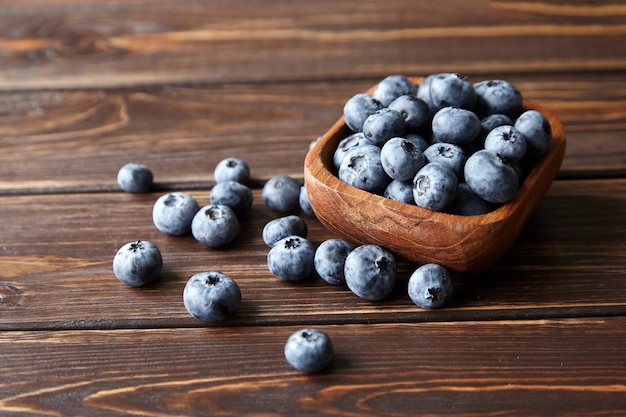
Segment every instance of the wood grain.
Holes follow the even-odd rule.
[[[336,1],[166,0],[0,0],[0,379],[0,415],[15,416],[327,416],[625,416],[626,238],[626,7],[619,2],[547,0]],[[339,117],[345,100],[393,73],[415,76],[444,71],[465,73],[474,80],[502,78],[517,84],[526,99],[545,105],[564,123],[568,146],[560,174],[508,253],[492,268],[474,277],[455,277],[455,296],[448,308],[428,312],[413,305],[406,294],[406,280],[415,265],[401,261],[399,281],[389,299],[372,304],[317,278],[293,285],[270,275],[260,229],[277,215],[263,206],[260,186],[271,176],[287,173],[301,180],[307,146]],[[150,219],[153,201],[166,190],[186,190],[203,203],[208,202],[214,165],[225,156],[240,156],[251,165],[255,203],[234,245],[218,251],[205,248],[188,236],[175,239],[157,232]],[[243,305],[234,318],[219,326],[206,326],[187,314],[182,303],[182,286],[194,272],[217,268],[233,276],[242,287]],[[164,253],[165,269],[156,284],[141,289],[128,288],[113,276],[110,263],[118,246],[139,238],[156,242]],[[289,333],[305,326],[319,327],[332,335],[337,357],[328,371],[313,375],[299,375],[284,362],[282,347]],[[148,163],[158,184],[153,194],[123,194],[114,182],[118,168],[127,161]],[[334,236],[315,219],[306,217],[310,239],[316,243]]]
[[[521,71],[532,73],[553,71],[625,70],[626,64],[625,27],[623,5],[591,2],[574,12],[568,6],[526,2],[445,0],[434,3],[397,0],[382,3],[374,0],[360,1],[357,8],[353,2],[319,1],[267,1],[262,3],[246,0],[226,2],[206,2],[191,0],[173,2],[149,0],[110,3],[94,2],[46,2],[27,0],[18,3],[4,2],[0,6],[0,53],[4,61],[0,73],[0,89],[77,88],[132,86],[162,83],[266,81],[377,78],[392,73],[419,74],[442,71],[517,73]]]
[[[305,323],[309,321],[329,323],[399,321],[496,319],[518,317],[570,317],[582,314],[593,316],[626,313],[624,280],[626,240],[625,229],[619,225],[626,224],[626,180],[556,181],[548,192],[513,247],[492,269],[473,277],[457,277],[455,298],[448,310],[428,311],[415,307],[406,294],[406,281],[415,264],[401,263],[397,286],[389,299],[375,303],[360,300],[346,288],[330,286],[318,278],[299,283],[286,283],[272,276],[266,265],[267,248],[260,238],[265,222],[280,216],[264,206],[258,189],[254,191],[255,205],[242,222],[242,232],[232,246],[219,250],[206,249],[190,236],[177,238],[161,234],[151,223],[152,204],[160,194],[133,195],[120,193],[14,196],[0,197],[4,224],[0,236],[0,278],[2,295],[0,329],[159,327],[198,325],[184,309],[181,296],[185,282],[193,274],[209,269],[221,270],[236,279],[242,288],[243,301],[240,313],[225,325],[243,325]],[[153,241],[160,248],[164,258],[164,271],[156,284],[145,288],[129,288],[115,278],[111,270],[112,256],[124,243],[138,239]],[[316,244],[334,236],[314,218],[305,217],[309,230],[309,239]],[[208,204],[209,190],[191,190],[201,204]],[[24,218],[25,207],[31,214]]]
[[[0,413],[34,416],[59,415],[121,416],[126,415],[161,416],[233,415],[244,416],[377,416],[452,415],[475,416],[503,415],[512,416],[620,416],[626,412],[626,354],[623,350],[625,317],[552,320],[317,326],[332,337],[336,356],[330,368],[320,374],[304,375],[293,370],[284,360],[282,351],[286,338],[300,327],[263,327],[143,330],[40,332],[0,332],[0,348],[3,353]]]

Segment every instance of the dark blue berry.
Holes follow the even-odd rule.
[[[205,322],[219,322],[231,317],[237,310],[241,303],[241,293],[238,284],[230,277],[219,271],[209,271],[196,274],[190,278],[185,286],[183,293],[183,299],[184,305],[188,312],[195,318]]]
[[[329,366],[332,361],[334,353],[334,348],[330,337],[325,333],[319,330],[307,328],[307,329],[298,330],[289,337],[284,348],[284,354],[287,362],[295,369],[302,372],[318,372]]]
[[[190,232],[193,218],[200,208],[196,200],[191,196],[185,193],[179,192],[174,192],[159,197],[154,204],[152,214],[153,222],[158,230],[164,233],[176,236],[180,236]]]
[[[150,169],[146,165],[134,163],[129,163],[122,166],[118,171],[117,180],[118,184],[122,190],[132,193],[144,193],[150,191],[153,186],[153,175]]]
[[[162,256],[157,246],[150,242],[138,240],[133,242],[125,243],[116,253],[113,259],[112,269],[114,273],[119,280],[129,285],[136,287],[142,286],[155,280],[158,276],[162,268]]]
[[[211,204],[218,205],[224,205],[230,207],[239,217],[245,213],[251,208],[253,201],[253,195],[251,189],[242,183],[230,180],[224,180],[226,181],[219,182],[211,189],[210,198]]]
[[[311,277],[314,271],[314,262],[315,248],[308,240],[302,237],[293,235],[282,239],[275,243],[273,247],[269,250],[267,257],[268,268],[272,274],[278,278],[288,281],[299,281]]]
[[[199,242],[209,247],[215,248],[225,246],[232,242],[237,236],[239,232],[239,223],[236,214],[230,207],[222,205],[207,205],[200,209],[193,218],[191,225],[192,236]]]
[[[264,185],[262,192],[262,197],[267,207],[274,211],[281,213],[285,213],[297,211],[299,208],[299,200],[301,184],[293,178],[287,175],[281,175],[270,178]]]
[[[414,303],[421,307],[430,309],[443,307],[451,299],[453,292],[453,283],[452,278],[448,270],[444,267],[437,264],[431,263],[422,266],[416,269],[409,278],[408,287],[408,292],[409,296]]]
[[[323,280],[332,285],[341,285],[345,284],[344,266],[346,258],[353,248],[351,244],[341,239],[328,239],[321,243],[316,250],[314,258],[314,264],[316,272]]]
[[[392,291],[395,285],[397,270],[397,263],[393,255],[378,245],[367,244],[358,247],[352,250],[345,260],[344,273],[348,288],[355,294],[361,298],[372,301],[381,300],[388,296]]]
[[[287,215],[289,216],[280,217],[272,220],[266,223],[262,231],[262,238],[265,244],[272,248],[279,240],[294,235],[305,238],[307,237],[308,229],[305,221],[301,217],[294,215]]]
[[[454,199],[458,182],[457,177],[452,170],[438,163],[428,163],[417,173],[413,181],[413,194],[416,205],[435,211],[443,211]]]

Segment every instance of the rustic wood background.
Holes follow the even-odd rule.
[[[0,415],[14,416],[296,416],[492,416],[624,416],[626,411],[626,6],[622,1],[508,0],[371,1],[133,0],[104,2],[93,0],[0,0]],[[562,120],[567,136],[567,152],[560,174],[510,252],[494,267],[478,276],[458,278],[452,305],[439,311],[423,311],[410,302],[404,286],[413,265],[401,262],[399,283],[389,299],[373,304],[318,279],[290,285],[273,277],[266,267],[267,248],[260,237],[264,223],[279,216],[263,206],[260,189],[273,175],[288,174],[302,181],[302,165],[309,144],[338,118],[346,99],[392,73],[416,76],[444,72],[462,72],[474,80],[501,78],[514,82],[527,98],[547,106]],[[255,202],[234,245],[220,250],[205,249],[189,236],[176,238],[158,233],[151,221],[152,202],[166,190],[183,190],[207,204],[216,163],[228,156],[242,157],[251,167]],[[191,317],[182,304],[182,288],[191,274],[217,268],[237,279],[244,295],[241,309],[233,319],[219,326],[206,326]],[[139,239],[152,240],[164,255],[164,271],[157,283],[138,290],[122,285],[111,272],[112,255],[123,243]],[[310,325],[327,331],[335,342],[336,358],[329,370],[315,375],[301,375],[286,364],[281,350],[290,332]],[[115,181],[118,168],[130,161],[149,164],[157,181],[155,192],[135,196],[120,191]],[[305,217],[313,243],[334,237],[313,218]]]

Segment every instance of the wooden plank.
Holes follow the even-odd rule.
[[[285,173],[302,179],[302,165],[309,143],[324,132],[341,115],[343,105],[348,98],[376,83],[377,79],[370,80],[299,83],[176,86],[128,89],[15,92],[0,94],[0,193],[103,191],[117,190],[116,172],[126,162],[144,162],[153,169],[156,180],[162,188],[211,186],[213,168],[225,156],[238,156],[249,162],[255,185],[259,186],[271,176]],[[568,143],[561,176],[605,176],[626,175],[626,143],[622,138],[626,122],[626,72],[542,76],[519,74],[508,78],[530,99],[545,105],[557,114],[564,124]],[[481,74],[473,80],[502,77],[506,74]]]
[[[4,62],[0,71],[0,89],[84,88],[191,82],[234,82],[290,80],[376,78],[389,73],[424,73],[444,71],[516,73],[520,72],[622,70],[626,69],[626,23],[623,5],[591,2],[573,11],[568,5],[523,2],[446,0],[420,3],[418,8],[411,0],[377,1],[344,2],[330,1],[255,2],[246,0],[224,2],[139,0],[130,2],[47,2],[28,0],[17,3],[5,1],[0,4],[0,53]]]
[[[232,246],[218,250],[206,248],[190,237],[170,237],[157,231],[151,220],[152,205],[159,194],[136,195],[119,193],[17,196],[0,197],[3,227],[0,231],[0,280],[1,300],[0,329],[158,327],[199,325],[197,321],[187,314],[182,303],[182,290],[188,278],[195,273],[216,268],[230,275],[240,284],[243,296],[241,309],[228,325],[305,323],[311,321],[331,323],[354,322],[497,319],[617,315],[626,313],[626,285],[624,279],[626,243],[626,180],[556,181],[509,252],[493,269],[473,277],[456,277],[456,295],[447,310],[425,311],[412,304],[406,293],[406,282],[415,265],[401,262],[396,288],[388,299],[375,303],[359,299],[346,288],[330,286],[318,278],[299,283],[287,283],[272,276],[266,265],[267,248],[261,238],[262,227],[270,220],[279,216],[264,206],[258,189],[254,191],[255,205],[241,221],[241,233]],[[160,249],[164,258],[164,269],[157,283],[145,288],[130,288],[118,281],[112,273],[111,264],[115,251],[125,243],[139,239],[153,241]],[[334,236],[313,218],[305,217],[309,228],[309,239],[316,244]],[[192,190],[191,194],[203,205],[209,201],[209,190]]]
[[[300,327],[272,327],[46,332],[0,332],[1,364],[0,413],[30,416],[61,415],[118,416],[125,415],[166,416],[228,415],[247,416],[412,416],[416,415],[449,416],[623,416],[626,412],[626,353],[624,349],[626,317],[556,320],[316,326],[330,335],[334,343],[335,359],[330,368],[319,374],[305,375],[294,371],[284,360],[283,347],[287,337]]]

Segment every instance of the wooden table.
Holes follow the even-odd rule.
[[[624,416],[626,407],[626,4],[618,1],[357,1],[267,1],[133,0],[106,2],[91,0],[1,0],[0,7],[0,401],[1,416],[329,416]],[[339,117],[345,100],[390,74],[425,75],[434,72],[462,72],[475,81],[499,77],[515,83],[525,96],[552,109],[564,124],[569,144],[561,172],[511,250],[493,268],[474,277],[457,277],[455,297],[447,309],[426,312],[409,302],[405,282],[414,265],[401,262],[398,285],[390,297],[382,302],[367,302],[318,278],[290,284],[273,277],[266,267],[267,248],[260,237],[263,224],[281,215],[266,208],[260,196],[264,181],[282,173],[302,181],[303,161],[309,144]],[[157,231],[150,217],[155,198],[171,190],[186,191],[207,205],[216,162],[233,155],[250,163],[255,202],[234,245],[219,250],[203,247],[190,236],[172,238]],[[192,274],[211,269],[223,270],[239,282],[244,299],[237,316],[220,325],[207,326],[189,316],[182,303],[182,288]],[[156,283],[144,288],[125,287],[111,272],[112,255],[124,243],[139,239],[153,241],[163,252],[164,270]],[[327,371],[309,376],[293,370],[283,358],[283,346],[289,334],[303,327],[317,327],[332,336],[337,355]],[[126,162],[144,162],[155,172],[156,190],[147,194],[124,194],[116,184],[117,169]],[[314,244],[333,237],[315,218],[305,217]]]

